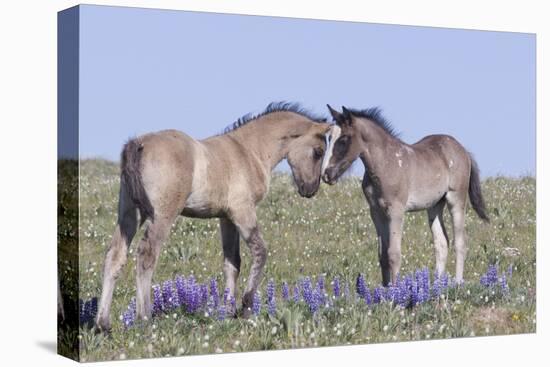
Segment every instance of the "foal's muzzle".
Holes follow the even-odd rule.
[[[337,173],[338,173],[334,166],[329,168],[327,168],[322,176],[322,180],[327,184],[332,185],[336,183],[338,177]]]
[[[298,188],[298,191],[301,197],[310,198],[314,196],[318,190],[319,186],[319,182],[311,183],[310,183],[301,182],[297,184]]]
[[[347,170],[351,165],[354,161],[342,161],[334,165],[326,168],[322,175],[322,178],[324,182],[330,185],[335,184],[338,180]]]

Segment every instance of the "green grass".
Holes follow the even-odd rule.
[[[535,272],[536,268],[535,211],[535,180],[532,176],[516,179],[497,177],[483,181],[483,190],[492,222],[486,225],[468,208],[466,223],[469,251],[465,267],[466,287],[451,291],[445,298],[406,311],[386,304],[369,309],[360,302],[338,301],[334,309],[312,317],[303,304],[279,307],[277,317],[269,317],[264,311],[258,318],[219,320],[179,313],[162,316],[145,325],[125,331],[119,317],[135,294],[136,243],[143,231],[138,232],[130,251],[128,262],[118,281],[112,308],[113,329],[111,336],[97,335],[89,329],[80,328],[80,358],[85,361],[292,348],[332,345],[356,344],[535,332]],[[268,258],[261,290],[264,294],[267,279],[273,278],[279,286],[282,281],[293,283],[302,277],[323,274],[329,279],[337,275],[352,288],[358,273],[363,273],[370,286],[380,283],[381,277],[377,257],[376,235],[361,188],[360,178],[348,177],[334,186],[322,185],[314,199],[299,198],[288,174],[275,174],[267,197],[257,210],[263,236],[268,248]],[[100,295],[103,258],[115,226],[119,181],[117,164],[100,160],[81,161],[80,179],[79,272],[81,299]],[[163,247],[153,281],[157,283],[179,274],[195,276],[200,283],[213,276],[223,282],[221,249],[218,220],[201,220],[181,217],[174,223],[170,237]],[[407,214],[404,227],[402,273],[408,273],[425,266],[434,269],[434,250],[425,212]],[[504,300],[479,287],[479,277],[491,263],[498,263],[501,270],[513,265],[514,274],[510,282],[511,295]],[[239,287],[242,293],[249,270],[250,256],[245,244],[241,243],[243,262]],[[454,274],[454,252],[451,246],[447,267]],[[449,214],[445,212],[445,219],[450,232]],[[508,248],[516,248],[520,255],[513,255]]]

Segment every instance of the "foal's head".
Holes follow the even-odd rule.
[[[360,137],[356,127],[356,123],[351,112],[344,107],[342,113],[332,109],[330,105],[327,106],[336,124],[332,126],[330,130],[328,151],[323,165],[322,176],[324,182],[331,185],[335,183],[342,174],[348,169],[361,153]]]
[[[323,122],[317,122],[312,124],[305,132],[293,138],[289,145],[288,149],[287,160],[291,168],[292,174],[300,195],[307,198],[313,197],[318,190],[320,184],[322,163],[326,148],[325,135],[329,130],[331,125]]]

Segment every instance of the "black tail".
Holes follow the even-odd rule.
[[[147,218],[153,218],[154,210],[152,205],[144,189],[140,168],[141,155],[143,147],[137,139],[130,139],[125,145],[122,151],[121,158],[121,175],[123,179],[130,197],[139,210],[142,224]]]
[[[481,190],[481,185],[479,175],[479,169],[477,164],[472,155],[470,154],[471,165],[471,169],[469,185],[469,196],[471,204],[474,210],[480,218],[486,222],[489,222],[490,220],[487,214],[484,199]]]

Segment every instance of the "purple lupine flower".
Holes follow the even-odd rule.
[[[371,297],[371,292],[368,286],[366,286],[365,289],[364,299],[366,304],[370,306],[373,302],[372,295]]]
[[[162,289],[162,299],[165,311],[169,310],[177,306],[174,295],[173,289],[173,285],[171,280],[165,280],[167,281],[163,282]]]
[[[487,274],[482,274],[480,278],[480,284],[485,287],[489,287],[490,286],[490,282],[489,282]]]
[[[271,315],[275,315],[276,311],[275,289],[275,285],[273,279],[268,280],[267,289],[267,299],[268,313]]]
[[[215,277],[212,277],[210,281],[210,296],[212,297],[213,301],[214,307],[217,307],[219,303],[219,299],[220,295],[219,294],[218,285],[217,281]],[[224,295],[224,303],[225,301],[225,293]]]
[[[413,291],[414,293],[415,300],[415,304],[423,303],[424,301],[424,278],[422,270],[417,269],[415,272],[415,275],[413,283],[414,291],[412,289],[411,290],[411,299],[413,296]]]
[[[398,304],[403,307],[407,307],[409,304],[411,297],[411,292],[413,285],[413,280],[411,275],[406,275],[405,278],[400,281],[399,286],[399,293]]]
[[[231,297],[230,293],[230,289],[231,288],[227,287],[224,289],[223,298],[223,303],[225,306],[229,302]]]
[[[93,297],[90,301],[91,305],[90,306],[90,316],[92,321],[94,320],[97,315],[98,307],[98,299],[97,297]]]
[[[319,306],[317,302],[318,300],[316,296],[315,298],[314,291],[312,285],[311,280],[309,277],[305,277],[302,283],[303,295],[304,300],[308,306],[309,308],[311,313],[315,313],[317,311]]]
[[[122,320],[124,327],[126,330],[133,326],[133,325],[135,321],[133,316],[129,310],[128,310],[124,312],[122,316]]]
[[[410,289],[411,302],[412,306],[414,306],[420,303],[421,303],[421,296],[419,293],[420,288],[416,282],[413,282]]]
[[[398,274],[397,279],[397,280],[393,286],[394,290],[393,297],[394,301],[392,302],[397,305],[401,305],[402,298],[406,297],[407,293],[407,292],[404,288],[404,282],[402,277]]]
[[[325,278],[323,274],[320,274],[317,281],[317,287],[324,295],[325,291]]]
[[[384,299],[390,302],[394,302],[395,303],[396,298],[396,294],[398,290],[398,288],[397,288],[392,285],[388,286],[390,287],[387,287],[385,292]]]
[[[493,265],[490,265],[486,274],[487,274],[487,280],[490,286],[494,285],[498,283],[498,270],[496,264],[491,264]]]
[[[233,313],[236,311],[236,301],[234,296],[230,295],[228,297],[229,302],[230,312]]]
[[[86,324],[89,321],[91,312],[91,303],[89,300],[85,300],[84,302],[83,309],[84,307],[83,313],[83,317]]]
[[[424,294],[423,300],[424,302],[429,300],[430,296],[430,290],[431,286],[430,281],[430,272],[429,270],[426,266],[422,271],[422,278],[423,296]]]
[[[313,290],[310,278],[306,277],[301,279],[301,290],[302,296],[305,302],[308,303],[307,299],[312,297],[313,295]]]
[[[405,276],[404,281],[403,281],[405,289],[410,290],[412,288],[413,284],[413,278],[411,274]]]
[[[298,285],[296,284],[293,289],[293,301],[294,303],[298,303],[300,300],[300,290]]]
[[[356,291],[360,298],[365,299],[366,289],[366,285],[365,280],[362,274],[359,274],[356,279]]]
[[[225,319],[226,315],[226,307],[224,304],[220,304],[217,310],[217,318],[219,321],[223,321]]]
[[[287,282],[283,282],[282,285],[282,297],[285,302],[288,302],[290,297],[289,292],[289,288]]]
[[[92,324],[94,320],[97,313],[97,298],[95,297],[91,299],[84,301],[79,299],[79,320],[80,324]]]
[[[426,302],[429,298],[429,296],[426,296],[424,293],[424,289],[420,286],[418,284],[416,292],[417,301],[417,304],[420,304]]]
[[[184,291],[185,299],[184,297],[185,303],[184,301],[185,310],[190,313],[192,312],[191,307],[193,300],[194,279],[193,275],[192,275],[185,279],[184,286],[185,286]]]
[[[186,305],[187,304],[186,295],[186,289],[185,278],[181,276],[178,275],[175,280],[176,291],[178,300],[178,306],[181,307]]]
[[[512,276],[513,270],[513,266],[514,265],[510,264],[507,269],[507,278],[511,278]]]
[[[255,292],[253,296],[253,300],[252,309],[253,314],[257,316],[260,313],[261,309],[261,298],[259,292]]]
[[[92,302],[89,300],[85,301],[84,302],[84,307],[83,316],[84,322],[85,324],[90,322],[91,319],[93,319],[92,312]]]
[[[318,284],[313,291],[313,295],[315,299],[315,302],[318,306],[318,308],[326,304],[325,299],[325,294],[319,285],[320,284]]]
[[[201,294],[200,285],[196,283],[195,283],[192,290],[191,295],[190,305],[193,313],[196,312],[200,308],[201,304]]]
[[[440,280],[440,285],[442,289],[442,290],[446,290],[448,288],[449,282],[449,278],[448,273],[443,273]]]
[[[186,310],[190,313],[194,313],[199,308],[200,304],[200,286],[196,283],[193,274],[188,279],[186,286],[186,300],[187,298],[186,306]]]
[[[402,280],[399,273],[397,275],[396,281],[392,284],[390,286],[392,289],[391,293],[392,297],[392,302],[395,304],[399,304],[400,294],[400,289],[402,281]]]
[[[375,287],[373,293],[372,303],[376,304],[380,303],[383,299],[383,288],[379,287]]]
[[[200,284],[199,289],[199,300],[200,304],[198,308],[203,307],[207,304],[208,300],[208,286],[205,282],[204,284]]]
[[[122,318],[123,324],[126,329],[130,328],[135,323],[136,313],[136,299],[132,298],[129,304],[128,308],[124,313]]]
[[[152,311],[153,315],[157,315],[161,313],[164,309],[164,307],[162,299],[162,294],[160,286],[158,284],[154,284],[152,288],[153,288],[153,304]]]
[[[272,278],[268,282],[266,289],[267,297],[268,300],[276,298],[275,297],[275,284]]]
[[[272,315],[272,316],[276,314],[276,304],[275,299],[270,300],[272,301],[268,301],[267,306],[267,308],[268,314]]]
[[[423,275],[422,270],[418,269],[415,272],[415,280],[418,286],[418,287],[422,287],[423,279]]]
[[[209,296],[205,307],[204,307],[207,313],[207,314],[211,315],[217,312],[217,307],[214,306],[214,301],[213,297]],[[221,304],[220,302],[219,304]]]
[[[340,286],[340,282],[338,277],[335,277],[333,280],[333,293],[336,298],[339,298],[341,294]]]

